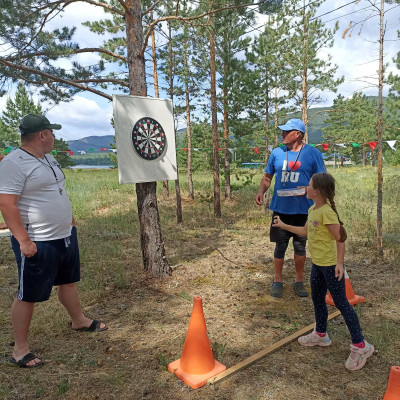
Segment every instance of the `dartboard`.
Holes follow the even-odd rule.
[[[166,147],[166,138],[165,133],[161,125],[155,120],[149,117],[145,117],[137,121],[132,131],[132,140],[134,148],[139,156],[147,160],[154,160],[161,156]]]

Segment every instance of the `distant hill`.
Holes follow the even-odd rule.
[[[308,125],[308,142],[311,144],[318,144],[322,142],[322,128],[328,125],[323,122],[328,118],[329,110],[333,107],[315,107],[308,110],[308,118],[310,119]],[[291,115],[290,114],[290,118],[301,118],[301,113],[299,112]]]
[[[86,152],[92,149],[96,152],[101,150],[100,149],[105,147],[109,149],[112,146],[109,144],[113,143],[114,135],[106,135],[104,136],[90,136],[86,137],[76,140],[67,141],[69,146],[70,150],[76,153],[80,151],[84,151]]]

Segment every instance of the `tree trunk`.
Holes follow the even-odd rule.
[[[209,36],[210,46],[210,64],[211,86],[211,104],[212,126],[213,150],[213,167],[214,189],[214,213],[215,217],[220,218],[221,216],[220,193],[219,168],[219,154],[218,147],[219,149],[218,130],[217,112],[216,89],[216,75],[215,54],[215,50],[214,33],[212,29],[213,25],[213,17],[211,13],[209,19],[209,24],[211,28]]]
[[[208,166],[209,162],[208,148],[208,144],[205,136],[204,138],[204,150],[205,148],[204,155],[204,160],[206,165]]]
[[[225,183],[224,187],[225,191],[225,199],[231,199],[230,173],[230,155],[228,147],[229,145],[229,138],[228,115],[228,89],[225,82],[224,84],[223,91],[223,124],[224,146],[224,167]],[[224,62],[224,80],[226,79],[227,73],[227,66]]]
[[[156,56],[155,39],[154,30],[152,30],[151,33],[151,45],[152,49],[153,69],[153,76],[154,84],[155,98],[159,98],[158,74],[157,71],[157,60]],[[163,197],[168,199],[169,195],[169,190],[168,181],[164,181],[162,182],[163,190]],[[151,9],[150,14],[150,21],[153,22],[153,12]]]
[[[379,80],[378,103],[378,142],[377,146],[378,166],[377,165],[378,172],[377,193],[378,197],[377,202],[377,247],[379,256],[383,258],[383,243],[382,220],[383,183],[382,162],[382,142],[383,124],[382,120],[383,108],[383,101],[382,97],[383,85],[383,55],[384,33],[383,25],[384,9],[384,0],[381,0],[380,13],[380,28],[379,51]]]
[[[302,119],[305,125],[306,131],[304,135],[304,142],[308,144],[308,127],[307,108],[308,104],[307,100],[308,96],[307,80],[307,37],[308,29],[307,25],[308,23],[306,15],[306,7],[305,0],[303,0],[303,13],[304,11],[303,18],[303,57],[302,88]]]
[[[265,166],[267,165],[269,158],[269,137],[268,139],[269,131],[269,96],[268,77],[268,70],[266,66],[265,75],[265,80],[266,84],[265,93]]]
[[[153,276],[158,277],[169,275],[171,275],[171,269],[165,256],[164,243],[161,236],[159,215],[158,211],[156,194],[156,182],[149,183],[137,183],[136,186],[138,210],[141,232],[142,255],[145,269],[149,271]]]
[[[277,81],[277,77],[275,74],[275,84],[274,93],[275,113],[274,117],[275,135],[275,142],[276,148],[279,144],[278,129],[278,92]]]
[[[157,60],[156,56],[155,39],[154,30],[152,30],[151,33],[151,45],[152,49],[153,69],[153,76],[154,84],[155,98],[159,98],[158,76],[157,71]],[[150,14],[150,21],[153,22],[153,12],[151,9]]]
[[[165,198],[169,198],[169,185],[168,181],[162,181],[163,191],[163,197]]]
[[[189,196],[193,201],[194,197],[194,192],[192,174],[192,156],[191,133],[191,129],[190,106],[190,98],[188,80],[189,71],[188,67],[187,52],[187,44],[185,41],[184,48],[184,56],[185,78],[185,88],[186,108],[186,112],[187,126],[186,133],[187,137],[188,155],[187,166],[188,184]]]
[[[149,272],[156,277],[160,277],[170,275],[171,271],[165,253],[164,243],[161,232],[161,227],[157,205],[156,188],[156,182],[136,184],[137,202],[143,263],[145,270]],[[127,0],[125,3],[129,11],[125,14],[125,18],[127,39],[127,48],[129,75],[129,90],[131,95],[147,96],[144,58],[140,56],[141,50],[143,44],[141,10],[140,0]]]
[[[168,23],[169,33],[169,55],[170,59],[169,66],[170,91],[170,97],[173,104],[174,90],[174,85],[173,80],[174,76],[173,65],[174,56],[172,46],[172,40],[171,25],[172,24]],[[182,223],[182,211],[181,196],[179,178],[179,171],[177,167],[177,178],[175,181],[176,203],[176,213],[177,223]],[[175,131],[175,140],[176,138],[176,129]]]

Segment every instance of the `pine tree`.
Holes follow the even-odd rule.
[[[27,114],[31,113],[43,115],[42,108],[38,101],[37,105],[28,94],[24,84],[20,83],[17,88],[14,100],[8,97],[5,109],[0,120],[3,128],[0,132],[0,147],[5,146],[15,147],[20,145],[20,135],[19,126],[23,117]],[[75,165],[67,151],[69,151],[68,145],[62,138],[54,140],[54,156],[63,168]]]
[[[307,128],[309,119],[308,110],[310,106],[323,100],[320,96],[320,92],[324,90],[328,90],[336,92],[338,85],[343,82],[343,78],[336,79],[335,75],[338,67],[335,65],[331,66],[331,55],[327,55],[327,59],[323,59],[320,54],[322,49],[332,48],[334,41],[334,34],[339,28],[337,23],[334,29],[329,29],[325,27],[321,20],[315,17],[319,4],[312,1],[300,0],[302,1],[295,0],[292,4],[293,10],[292,14],[294,18],[292,19],[294,34],[292,34],[290,40],[293,46],[293,51],[289,61],[293,70],[295,78],[293,81],[295,89],[297,93],[295,97],[296,105],[302,110],[302,119],[306,126],[306,130],[305,141],[308,142]]]
[[[230,150],[229,135],[240,115],[245,109],[241,92],[243,79],[243,76],[247,73],[245,61],[238,56],[248,48],[251,39],[245,36],[246,30],[254,21],[254,12],[240,9],[236,9],[225,12],[215,20],[216,60],[216,67],[221,77],[217,82],[221,92],[220,100],[223,117],[224,171],[225,182],[224,187],[224,191],[225,199],[231,199],[230,174]]]
[[[15,147],[20,145],[20,135],[19,126],[22,119],[27,113],[33,113],[42,114],[42,109],[39,103],[35,104],[33,100],[29,97],[24,85],[25,84],[20,83],[17,88],[14,99],[8,97],[4,111],[3,111],[1,119],[6,129],[0,133],[3,142],[9,146]]]
[[[338,149],[334,144],[345,144],[346,147],[340,147],[340,154],[349,157],[356,162],[361,161],[365,167],[367,163],[367,153],[373,154],[367,142],[376,141],[377,137],[376,128],[377,124],[376,107],[376,101],[369,99],[361,93],[355,93],[352,98],[345,100],[340,94],[334,101],[333,108],[325,122],[328,126],[323,128],[324,138],[331,145],[329,149],[328,154]],[[355,147],[351,144],[360,145]]]
[[[291,41],[289,34],[290,25],[289,20],[289,8],[286,6],[275,15],[269,15],[263,34],[256,37],[253,44],[251,53],[247,55],[249,61],[254,67],[256,74],[254,83],[255,89],[253,90],[254,96],[250,104],[253,108],[255,115],[264,120],[262,126],[264,130],[265,144],[265,162],[267,163],[269,155],[269,147],[271,143],[277,147],[279,141],[277,130],[278,122],[284,120],[289,112],[295,110],[288,103],[293,95],[293,91],[291,83],[294,78],[292,70],[289,63],[291,51],[290,46]]]

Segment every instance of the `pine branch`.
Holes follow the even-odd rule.
[[[161,22],[174,20],[179,21],[185,23],[189,23],[195,20],[197,20],[217,13],[223,11],[243,8],[251,6],[255,6],[264,4],[268,0],[263,0],[258,3],[249,3],[241,5],[224,7],[217,9],[205,12],[196,16],[190,17],[180,17],[175,15],[173,16],[160,17],[152,22],[151,23],[144,39],[144,44],[140,54],[141,57],[143,57],[149,39],[151,35],[151,31],[153,30],[155,25],[159,24]],[[85,1],[87,0],[82,0]]]
[[[119,4],[123,7],[126,13],[129,13],[129,9],[126,4],[125,1],[121,0],[118,0]],[[87,0],[83,0],[85,1]]]
[[[100,53],[105,54],[125,62],[126,63],[128,62],[127,58],[123,56],[102,48],[86,48],[82,49],[68,49],[69,55],[83,53]],[[39,52],[37,53],[33,53],[25,54],[21,57],[20,55],[8,58],[6,59],[9,61],[14,61],[22,59],[29,59],[34,57],[47,56],[54,55],[47,52]]]
[[[3,59],[0,59],[0,63],[10,68],[28,72],[41,76],[50,80],[50,83],[57,82],[72,86],[83,91],[88,91],[112,101],[112,96],[110,96],[105,93],[92,88],[88,86],[73,82],[73,81],[57,77],[46,73],[39,70],[12,63],[7,61]]]
[[[129,86],[128,82],[117,79],[111,78],[93,78],[91,79],[73,79],[69,80],[69,82],[82,83],[110,83],[117,84],[122,86],[127,87]]]
[[[322,113],[334,112],[347,111],[344,109],[328,109],[330,110],[325,110],[317,111],[311,116],[307,119],[307,123],[317,115],[317,114]]]
[[[33,35],[28,43],[23,47],[21,49],[22,52],[26,49],[31,46],[32,43],[42,31],[50,15],[53,11],[57,9],[57,6],[55,6],[46,14],[37,32]],[[29,17],[32,13],[25,17],[27,21]],[[55,14],[58,15],[60,11],[59,12]]]
[[[141,14],[144,15],[145,15],[149,13],[154,10],[156,6],[162,2],[163,1],[159,0],[155,2],[153,2],[155,3]]]

